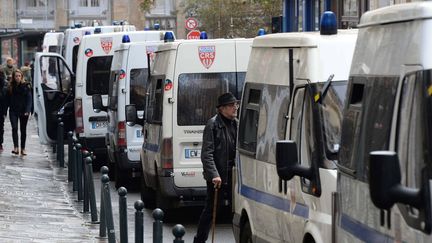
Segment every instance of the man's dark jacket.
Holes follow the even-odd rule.
[[[212,181],[212,179],[219,176],[222,180],[222,184],[227,183],[228,179],[228,175],[227,170],[233,166],[233,161],[229,161],[229,150],[228,131],[226,126],[219,113],[211,118],[207,123],[204,130],[202,147],[201,156],[201,160],[203,164],[203,173],[205,181]],[[235,118],[234,123],[237,129],[238,122]]]

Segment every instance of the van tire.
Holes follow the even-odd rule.
[[[246,221],[243,226],[241,230],[240,237],[240,243],[253,243],[252,238],[252,234],[251,227],[249,221]]]
[[[127,171],[121,170],[118,165],[118,163],[116,163],[115,166],[115,185],[116,189],[117,189],[123,186],[127,188],[129,184],[129,180]]]
[[[147,186],[144,176],[141,176],[140,191],[141,189],[141,199],[144,203],[144,207],[147,209],[151,209],[155,208],[156,204],[155,195],[155,191],[151,188]]]

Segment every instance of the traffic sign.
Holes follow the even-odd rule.
[[[198,27],[198,22],[195,18],[191,17],[190,17],[186,19],[185,24],[185,28],[189,30],[193,30]]]
[[[191,30],[187,35],[187,39],[200,39],[200,31],[196,30]]]

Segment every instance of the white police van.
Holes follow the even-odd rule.
[[[107,99],[109,87],[110,72],[114,51],[121,43],[126,34],[131,41],[155,41],[163,39],[164,35],[164,31],[132,31],[130,32],[118,32],[102,34],[86,35],[82,38],[78,52],[78,58],[76,76],[74,104],[75,112],[75,131],[80,141],[84,147],[94,152],[98,156],[106,157],[106,146],[105,139],[108,123],[106,111],[95,113],[92,106],[92,95],[97,94],[102,95],[103,103],[107,105]]]
[[[343,120],[337,189],[337,242],[343,243],[372,242],[432,242],[432,115],[432,45],[432,2],[418,2],[417,3],[401,4],[368,12],[361,17],[358,37],[351,68]]]
[[[143,171],[142,198],[146,206],[151,207],[154,203],[158,207],[167,209],[197,204],[202,204],[206,194],[206,186],[202,173],[202,165],[200,157],[203,131],[206,123],[216,112],[217,97],[230,90],[238,99],[241,95],[252,39],[217,39],[215,40],[185,40],[166,43],[158,48],[148,87],[147,103],[145,113],[144,134],[144,143],[142,148],[141,157]]]
[[[154,57],[154,53],[159,45],[165,43],[161,41],[135,42],[130,42],[126,39],[114,53],[110,77],[107,106],[102,105],[100,96],[93,98],[93,109],[100,110],[107,110],[108,120],[108,130],[106,138],[110,170],[114,170],[115,182],[116,187],[127,186],[132,182],[132,178],[139,177],[142,173],[140,155],[140,151],[143,143],[142,128],[142,121],[130,126],[126,124],[125,117],[125,106],[133,103],[142,119],[145,106],[147,81],[149,74],[149,63]]]
[[[43,40],[42,47],[42,52],[52,52],[61,54],[62,52],[64,37],[64,33],[62,32],[56,32],[53,31],[45,33]]]
[[[322,27],[323,35],[318,32],[279,33],[254,38],[241,104],[237,145],[237,155],[233,193],[234,208],[233,229],[236,242],[315,242],[319,243],[332,242],[332,205],[331,196],[336,190],[336,161],[340,137],[342,112],[349,71],[357,35],[357,31]],[[325,16],[335,16],[326,12]]]

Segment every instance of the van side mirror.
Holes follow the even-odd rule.
[[[94,94],[96,95],[92,95],[92,101],[93,111],[96,113],[98,113],[102,111],[107,111],[107,106],[103,106],[102,100],[102,96],[99,94]]]
[[[137,112],[135,104],[130,104],[125,106],[125,112],[126,122],[128,126],[134,126],[136,123],[138,119],[137,114]]]
[[[290,180],[296,175],[307,179],[312,181],[313,176],[313,172],[312,167],[306,167],[299,164],[298,159],[297,150],[297,146],[295,142],[290,140],[284,140],[276,142],[276,162],[277,172],[280,178],[284,180]]]
[[[396,203],[403,203],[420,209],[427,199],[423,200],[420,190],[406,187],[401,184],[401,174],[399,160],[396,152],[390,151],[374,151],[370,153],[369,168],[369,184],[371,199],[375,206],[381,209],[389,209]]]

